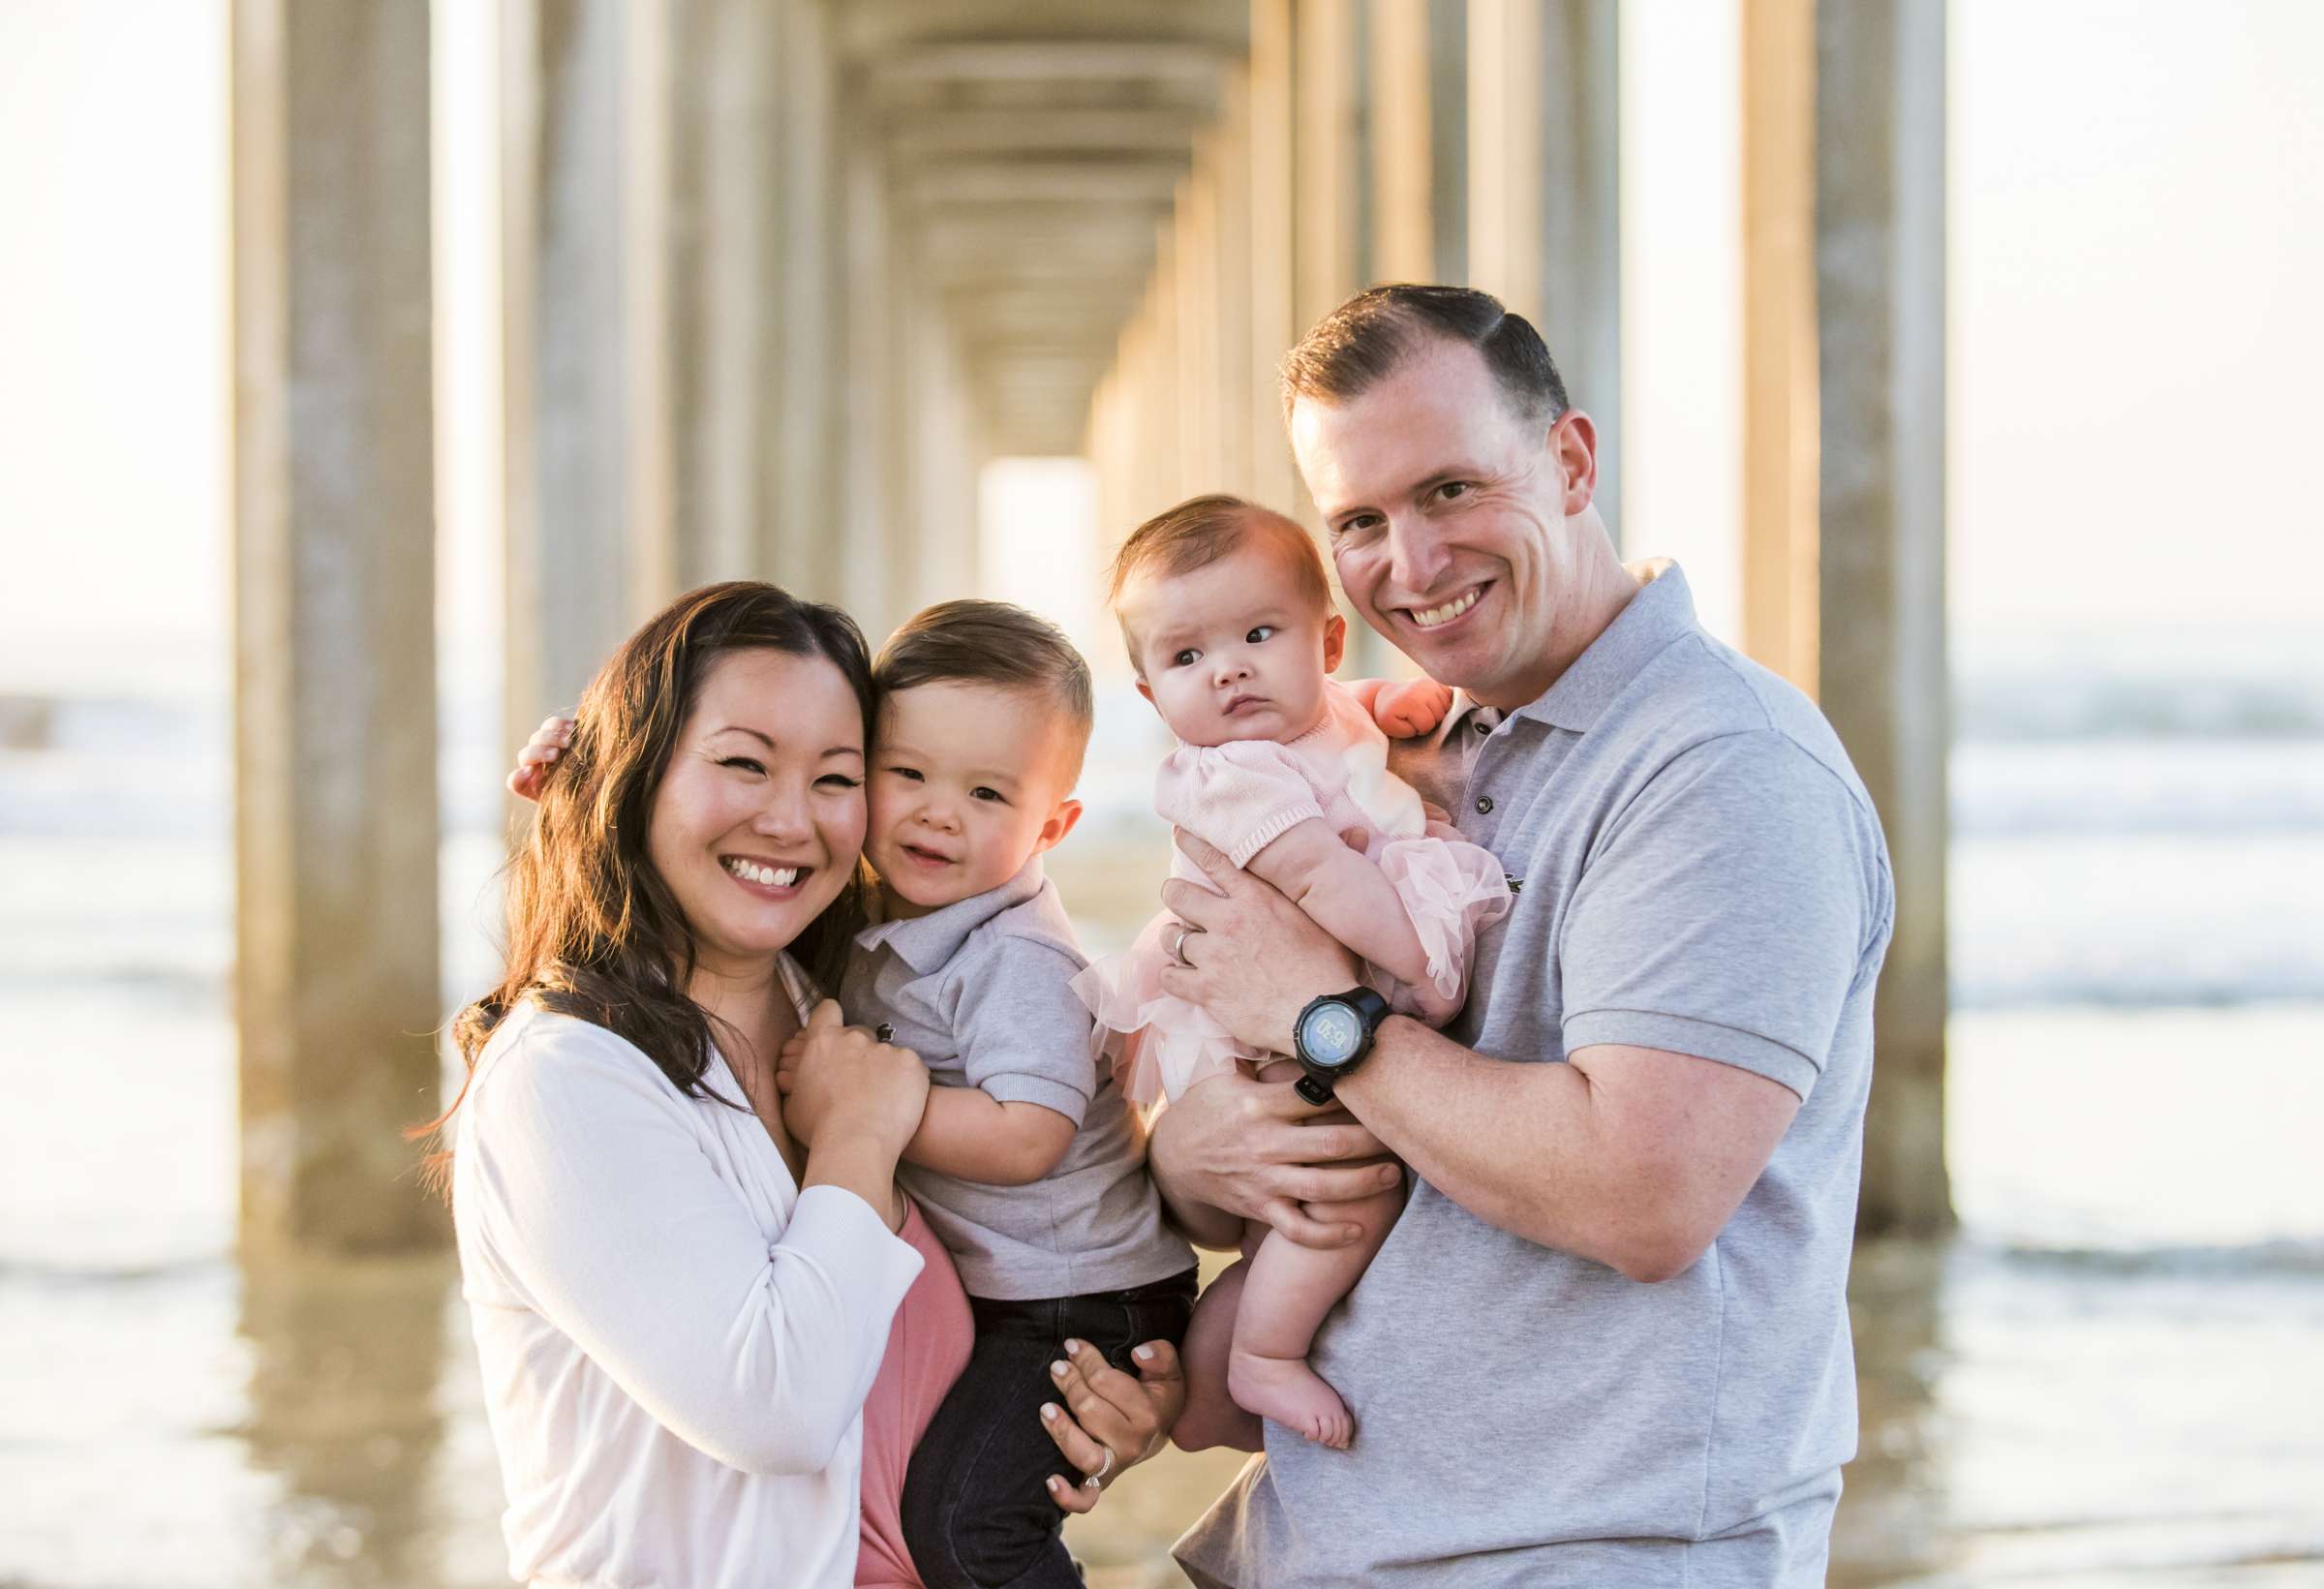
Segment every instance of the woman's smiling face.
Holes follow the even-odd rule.
[[[748,976],[797,938],[837,897],[856,868],[865,836],[865,749],[860,703],[842,671],[821,657],[757,649],[725,654],[710,665],[654,799],[647,839],[648,858],[683,912],[700,967],[716,974]]]

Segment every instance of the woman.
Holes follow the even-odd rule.
[[[872,697],[866,648],[846,616],[759,584],[725,584],[686,596],[630,637],[595,680],[509,880],[507,974],[456,1026],[470,1067],[450,1177],[463,1273],[509,1505],[504,1522],[514,1576],[535,1583],[734,1585],[914,1582],[894,1520],[904,1455],[967,1354],[969,1324],[957,1275],[893,1180],[899,1152],[918,1124],[929,1081],[916,1057],[857,1033],[858,1062],[824,1073],[811,1144],[786,1131],[773,1068],[781,1045],[809,1021],[837,1022],[836,1005],[815,1005],[802,964],[828,975],[859,914],[864,759]],[[1094,1476],[1149,1455],[1183,1398],[1172,1354],[1158,1347],[1137,1382],[1083,1349],[1059,1386],[1069,1413],[1047,1423],[1069,1462]],[[1086,1512],[1097,1491],[1057,1485],[1060,1508]]]

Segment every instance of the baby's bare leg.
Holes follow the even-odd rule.
[[[1338,1395],[1304,1360],[1325,1315],[1353,1286],[1379,1248],[1402,1206],[1399,1189],[1331,1208],[1330,1217],[1356,1221],[1364,1233],[1355,1244],[1337,1249],[1309,1249],[1270,1231],[1250,1261],[1235,1327],[1227,1384],[1238,1406],[1287,1425],[1311,1441],[1343,1450],[1353,1437],[1353,1420]]]
[[[1229,1388],[1230,1359],[1239,1299],[1250,1269],[1249,1258],[1269,1229],[1263,1222],[1250,1224],[1243,1242],[1245,1258],[1229,1267],[1201,1294],[1179,1351],[1187,1385],[1186,1400],[1171,1440],[1182,1450],[1195,1451],[1221,1446],[1249,1451],[1260,1450],[1262,1435],[1259,1420],[1235,1402]]]
[[[1187,1383],[1186,1402],[1170,1437],[1181,1450],[1195,1451],[1222,1445],[1252,1451],[1260,1449],[1262,1434],[1258,1420],[1235,1403],[1227,1386],[1235,1317],[1251,1258],[1269,1228],[1264,1221],[1243,1221],[1240,1242],[1241,1260],[1228,1268],[1200,1294],[1178,1353]],[[1213,1079],[1207,1077],[1192,1084],[1189,1093]]]

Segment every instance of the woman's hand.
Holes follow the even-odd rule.
[[[551,767],[563,750],[570,747],[574,722],[573,718],[553,716],[546,718],[518,753],[516,765],[505,781],[508,791],[528,801],[537,801]]]
[[[1132,1351],[1139,1371],[1135,1378],[1108,1364],[1102,1355],[1084,1341],[1068,1340],[1065,1360],[1053,1365],[1052,1374],[1063,1401],[1043,1406],[1044,1425],[1067,1462],[1088,1477],[1078,1486],[1053,1475],[1047,1484],[1053,1499],[1062,1511],[1083,1514],[1095,1507],[1103,1488],[1123,1471],[1160,1451],[1185,1403],[1186,1387],[1176,1350],[1167,1341],[1150,1341]]]
[[[810,1148],[842,1139],[862,1139],[893,1160],[920,1126],[930,1085],[927,1068],[913,1053],[878,1042],[864,1028],[846,1026],[837,1001],[826,999],[817,1004],[805,1026],[785,1044],[777,1060],[776,1085],[782,1097],[784,1127]]]

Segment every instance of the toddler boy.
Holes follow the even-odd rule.
[[[1067,1338],[1082,1338],[1131,1373],[1130,1349],[1148,1339],[1181,1339],[1197,1288],[1192,1250],[1165,1226],[1136,1120],[1092,1054],[1090,1014],[1070,985],[1086,963],[1039,857],[1070,833],[1082,810],[1072,797],[1092,724],[1092,691],[1086,663],[1053,624],[1009,604],[963,599],[926,609],[892,636],[873,664],[879,710],[869,774],[866,853],[879,878],[873,924],[857,935],[838,995],[848,1021],[920,1055],[935,1083],[899,1176],[955,1259],[977,1325],[972,1358],[916,1448],[906,1477],[902,1522],[916,1566],[930,1586],[1078,1583],[1045,1482],[1053,1472],[1079,1482],[1044,1434],[1036,1409],[1057,1395],[1050,1371]]]

